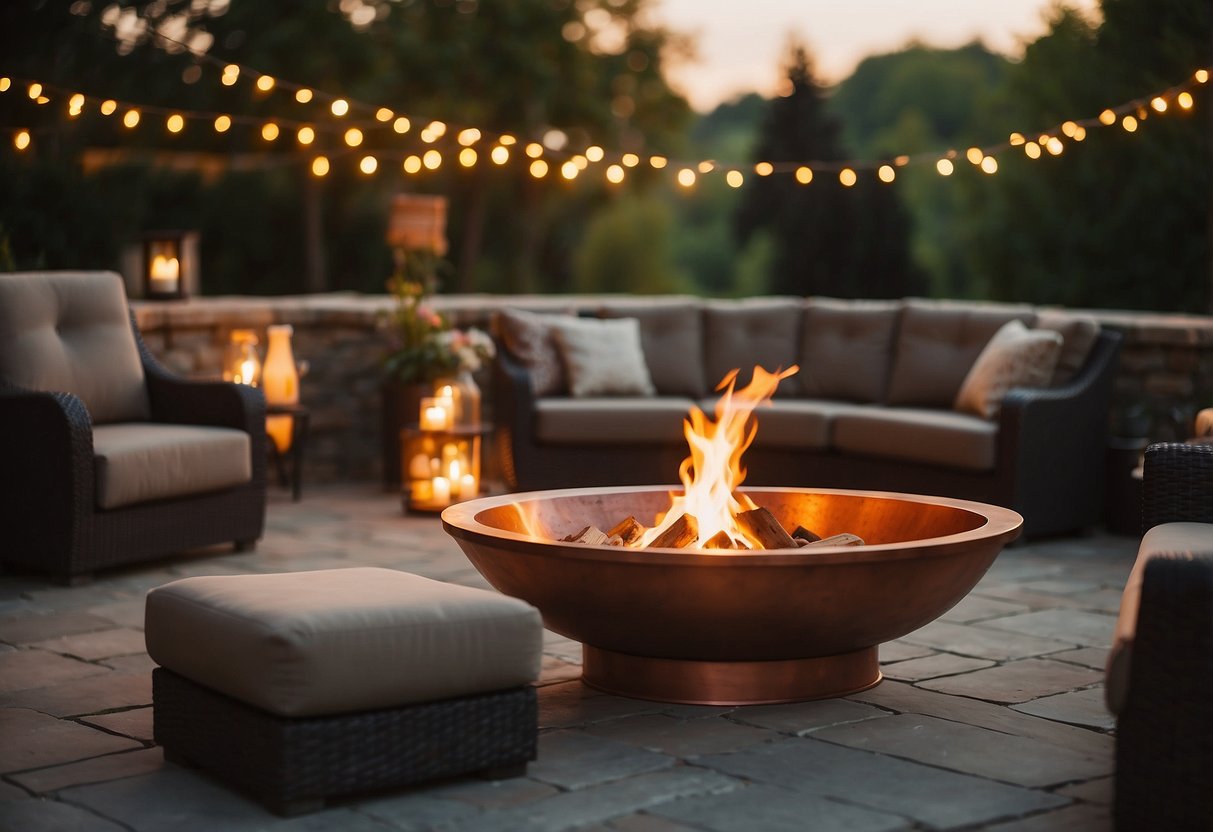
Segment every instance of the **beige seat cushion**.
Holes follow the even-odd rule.
[[[629,396],[653,396],[656,392],[648,370],[641,344],[639,322],[633,318],[607,320],[570,318],[554,324],[554,337],[564,365],[570,393],[575,398],[618,395]]]
[[[82,400],[93,424],[148,420],[150,412],[143,371],[130,322],[122,279],[112,272],[31,272],[0,274],[0,378],[30,390],[70,392]]]
[[[963,381],[979,355],[997,330],[1010,320],[1017,319],[1031,326],[1035,313],[1026,307],[912,300],[906,302],[900,321],[886,403],[893,405],[951,408]]]
[[[250,438],[244,431],[220,427],[143,423],[120,423],[96,426],[93,431],[96,503],[99,508],[111,509],[149,501],[202,493],[248,483],[252,476]]]
[[[1062,335],[1052,330],[1029,330],[1019,320],[1012,320],[1002,326],[985,347],[966,376],[954,404],[955,410],[980,416],[987,419],[995,419],[999,414],[1004,396],[1013,388],[1044,388],[1050,384],[1062,346]]]
[[[997,453],[997,425],[974,415],[931,409],[887,408],[870,406],[837,414],[833,420],[833,446],[839,450],[858,454],[975,471],[987,471],[994,469]]]
[[[536,439],[541,442],[557,444],[676,443],[683,441],[683,424],[694,401],[679,397],[602,397],[580,399],[550,398],[538,400],[536,404]]]
[[[708,388],[713,391],[730,370],[739,369],[737,388],[743,387],[750,382],[754,365],[761,366],[769,372],[788,368],[798,362],[803,301],[791,298],[755,298],[735,301],[709,302],[704,308],[705,368]],[[797,376],[780,381],[776,396],[782,397],[795,396],[801,391]]]
[[[758,431],[754,441],[754,447],[776,447],[820,451],[828,450],[831,446],[834,418],[840,414],[863,412],[867,406],[842,402],[807,399],[774,400],[755,409]],[[699,406],[713,418],[717,398],[707,397],[699,401]]]
[[[1085,315],[1072,314],[1056,310],[1044,309],[1038,311],[1035,328],[1039,330],[1049,330],[1059,333],[1063,338],[1060,356],[1049,386],[1054,386],[1067,383],[1078,375],[1090,354],[1098,338],[1100,327],[1095,318]]]
[[[603,318],[634,318],[638,320],[644,357],[658,396],[680,396],[701,397],[709,391],[704,371],[702,311],[699,302],[662,302],[654,300],[650,303],[612,304],[599,311]]]
[[[884,398],[889,376],[897,324],[902,304],[894,301],[844,301],[825,298],[813,298],[805,309],[800,355],[800,384],[803,394],[810,397],[856,402],[881,402]]]
[[[197,683],[279,715],[301,717],[381,709],[526,685],[539,676],[543,625],[538,611],[527,603],[490,591],[448,584],[389,569],[353,568],[280,574],[194,577],[176,581],[152,590],[147,597],[145,623],[147,650],[153,661]]]
[[[1146,532],[1139,547],[1138,555],[1123,591],[1111,649],[1108,656],[1105,684],[1105,699],[1110,711],[1117,714],[1123,708],[1128,691],[1129,673],[1143,581],[1146,564],[1153,558],[1163,556],[1189,556],[1200,553],[1213,555],[1213,524],[1186,522],[1177,522],[1155,526]]]

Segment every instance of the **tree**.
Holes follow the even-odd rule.
[[[813,78],[810,56],[802,46],[793,45],[788,66],[789,94],[771,101],[755,152],[755,160],[776,164],[801,161],[826,164],[806,186],[799,183],[789,172],[748,178],[734,224],[743,245],[759,229],[768,228],[772,232],[774,251],[768,286],[772,292],[783,294],[822,294],[843,297],[889,297],[912,293],[918,284],[908,258],[908,221],[894,190],[876,181],[868,171],[854,188],[842,185],[828,163],[848,158],[840,140],[842,125],[828,110],[824,90]]]

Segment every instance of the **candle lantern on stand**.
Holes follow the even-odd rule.
[[[183,299],[198,292],[197,262],[198,233],[191,231],[162,231],[149,233],[143,236],[140,272],[138,284],[131,296],[155,300]]]
[[[251,386],[259,386],[262,365],[257,348],[259,341],[255,333],[248,329],[236,329],[231,332],[224,362],[223,380]]]

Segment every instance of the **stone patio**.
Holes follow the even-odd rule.
[[[885,681],[873,689],[844,699],[789,705],[735,708],[664,705],[601,694],[580,685],[580,645],[549,633],[540,690],[540,752],[525,778],[496,782],[461,780],[341,804],[322,813],[284,821],[190,769],[168,764],[151,741],[150,661],[142,649],[143,594],[151,587],[187,575],[290,571],[374,564],[477,587],[486,585],[433,518],[400,516],[398,499],[364,486],[311,487],[298,505],[273,492],[266,535],[254,553],[209,552],[105,575],[87,587],[65,588],[26,578],[0,576],[0,830],[426,830],[616,830],[620,832],[831,830],[987,829],[1002,832],[1110,830],[1114,722],[1102,705],[1102,669],[1123,584],[1135,554],[1136,540],[1103,535],[1022,545],[1005,551],[971,595],[936,622],[881,649]]]

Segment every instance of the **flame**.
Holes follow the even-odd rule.
[[[769,401],[781,380],[798,372],[798,366],[771,373],[756,365],[751,383],[739,390],[734,390],[738,369],[731,370],[715,389],[724,391],[714,408],[715,420],[711,420],[698,407],[692,407],[683,428],[691,453],[680,466],[679,476],[684,488],[683,494],[671,494],[671,506],[654,527],[646,531],[636,545],[647,546],[686,512],[698,519],[698,538],[689,548],[703,548],[716,535],[723,532],[736,548],[753,548],[757,543],[749,540],[734,518],[737,513],[757,508],[749,498],[736,492],[747,475],[740,458],[756,437],[758,420],[750,418],[757,407]]]

